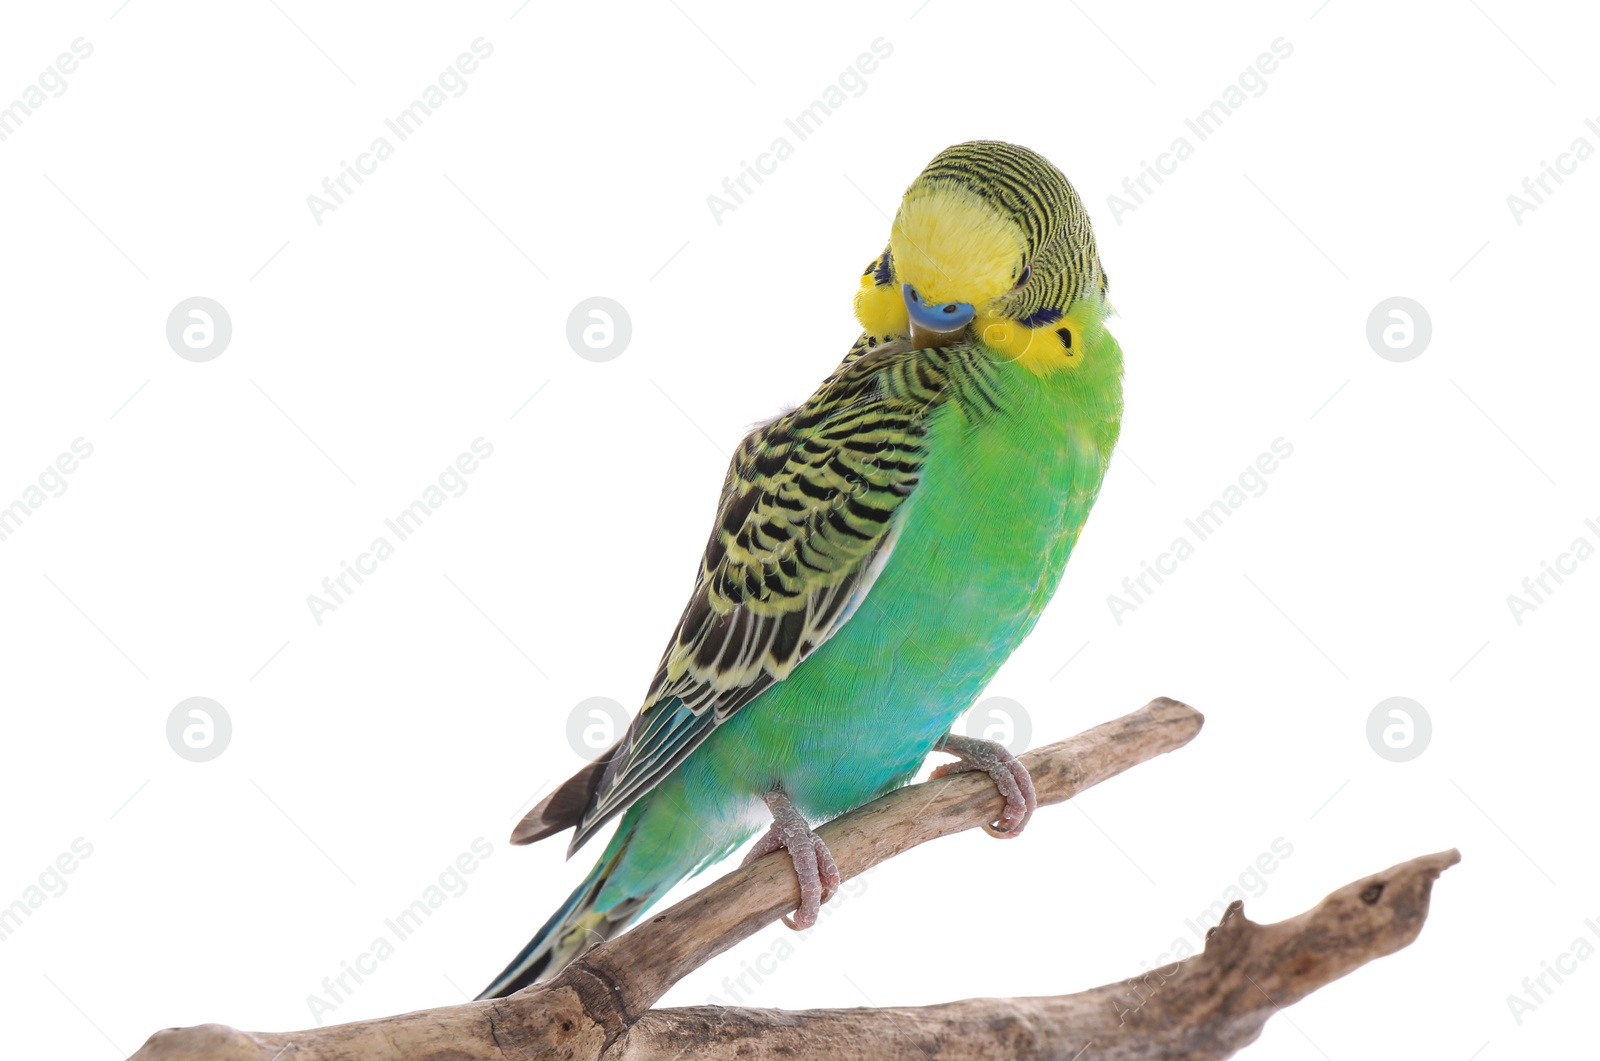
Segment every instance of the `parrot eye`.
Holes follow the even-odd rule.
[[[1012,290],[1014,291],[1019,290],[1026,285],[1031,277],[1031,263],[1024,266]]]

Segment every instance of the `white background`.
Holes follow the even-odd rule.
[[[1171,694],[1208,716],[1194,744],[1038,817],[1017,843],[970,833],[921,848],[872,873],[744,1001],[781,1007],[880,1005],[1077,990],[1142,972],[1281,837],[1293,853],[1249,885],[1248,915],[1264,922],[1300,913],[1337,886],[1419,854],[1459,846],[1419,941],[1275,1017],[1248,1057],[1533,1059],[1590,1052],[1600,961],[1587,960],[1518,1024],[1506,999],[1600,920],[1593,832],[1594,648],[1600,560],[1590,559],[1517,623],[1506,599],[1600,520],[1594,472],[1596,159],[1586,161],[1519,223],[1506,199],[1581,136],[1600,148],[1594,14],[1576,4],[1394,3],[965,7],[952,1],[813,5],[786,16],[695,0],[581,12],[541,1],[430,6],[106,1],[11,10],[0,38],[0,103],[14,98],[80,36],[94,53],[0,145],[4,379],[0,392],[0,506],[15,501],[80,436],[94,452],[0,547],[6,755],[0,905],[19,899],[78,837],[93,851],[0,947],[7,1056],[118,1058],[159,1027],[213,1021],[269,1031],[312,1024],[308,1001],[481,836],[493,854],[325,1023],[455,1002],[483,986],[581,877],[598,845],[565,864],[560,840],[523,850],[505,844],[515,815],[582,762],[565,737],[569,711],[588,696],[637,704],[685,597],[729,451],[749,424],[807,396],[856,336],[849,300],[906,183],[947,143],[1001,137],[1037,148],[1067,172],[1093,214],[1127,359],[1127,411],[1119,454],[1054,605],[989,690],[1025,705],[1038,746]],[[481,436],[494,456],[320,626],[305,602]],[[480,36],[493,56],[320,225],[306,202]],[[1279,437],[1294,453],[1156,592],[1118,622],[1106,602]],[[172,307],[199,294],[227,307],[234,337],[213,362],[180,360],[164,336]],[[581,360],[565,339],[568,312],[595,294],[627,307],[633,340],[613,362]],[[234,735],[215,761],[185,762],[166,743],[167,715],[191,695],[224,704]],[[1396,294],[1426,307],[1433,340],[1415,361],[1382,360],[1365,338],[1369,311]],[[1418,759],[1392,764],[1368,746],[1367,715],[1391,695],[1423,704],[1434,736]],[[1184,128],[1281,36],[1294,52],[1204,143]],[[893,52],[804,143],[784,128],[881,36]],[[789,936],[776,924],[681,983],[665,1002],[697,1005]],[[706,198],[781,135],[795,151],[719,224]],[[1107,201],[1181,135],[1195,151],[1131,213]]]

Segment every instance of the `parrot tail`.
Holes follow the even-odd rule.
[[[618,835],[587,877],[501,973],[477,996],[477,1000],[505,997],[540,980],[554,975],[585,951],[619,933],[653,899],[653,895],[630,897],[605,909],[598,908],[597,903],[603,889],[626,852],[631,833]]]

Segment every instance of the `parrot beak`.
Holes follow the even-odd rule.
[[[966,328],[975,315],[974,307],[968,303],[952,302],[931,304],[922,299],[913,286],[908,283],[902,285],[902,294],[907,307],[912,343],[918,349],[947,346],[957,341],[965,334]]]

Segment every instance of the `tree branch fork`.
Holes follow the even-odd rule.
[[[741,1059],[810,1057],[960,1061],[970,1058],[1206,1061],[1228,1057],[1256,1039],[1268,1018],[1318,988],[1415,941],[1426,918],[1433,881],[1460,857],[1452,850],[1417,858],[1345,885],[1299,916],[1265,926],[1248,920],[1236,900],[1208,935],[1202,953],[1113,984],[1064,996],[969,1000],[922,1007],[794,1011],[708,1006],[656,1010],[653,1005],[677,981],[794,908],[800,893],[787,856],[780,851],[740,868],[576,960],[557,976],[509,997],[296,1032],[249,1033],[214,1024],[156,1032],[129,1061],[501,1061],[542,1058],[662,1061],[678,1058]],[[964,773],[901,788],[819,828],[846,881],[922,843],[990,823],[1004,810],[1004,800],[986,774]],[[1059,803],[1132,767],[1188,744],[1204,724],[1199,711],[1160,697],[1132,713],[1022,756],[1042,806]]]

